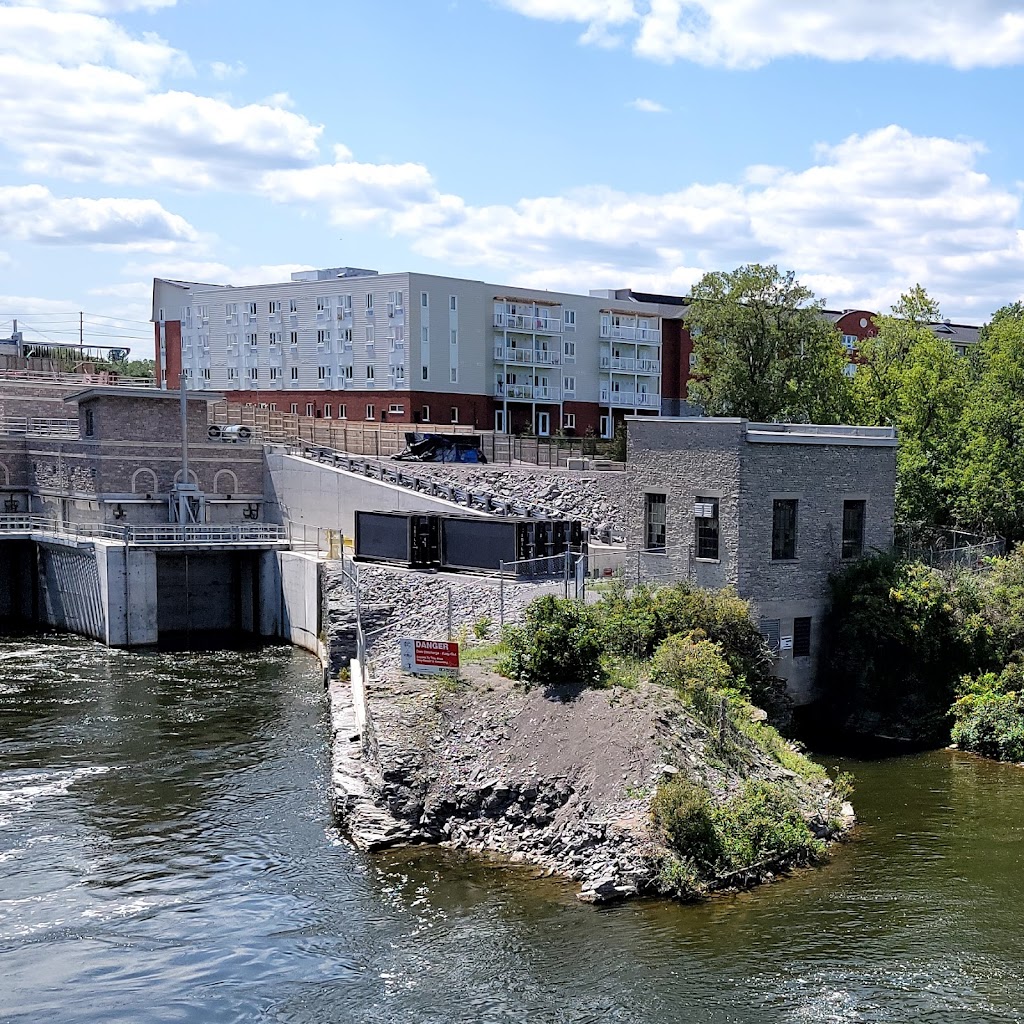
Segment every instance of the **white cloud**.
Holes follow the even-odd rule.
[[[246,75],[248,70],[244,62],[238,61],[231,63],[219,61],[215,61],[210,63],[210,71],[214,78],[221,80],[225,80],[242,77]]]
[[[199,238],[195,229],[180,216],[170,213],[154,199],[82,198],[58,198],[42,185],[0,187],[0,234],[18,241],[47,245],[78,245],[126,250],[168,251],[182,243],[193,243]]]
[[[601,42],[611,29],[637,25],[632,48],[640,56],[667,63],[679,59],[715,66],[749,69],[785,57],[806,57],[839,62],[873,59],[895,59],[946,64],[959,68],[1006,66],[1024,61],[1024,10],[1018,0],[892,0],[888,3],[867,3],[857,0],[691,0],[502,0],[503,5],[530,17],[575,22],[585,25],[584,41]]]
[[[175,6],[178,0],[19,0],[22,6],[45,8],[56,11],[64,11],[79,12],[98,15],[126,13],[137,10],[154,11],[158,9]]]
[[[626,105],[640,112],[649,113],[670,113],[669,108],[658,102],[647,98],[636,98]]]

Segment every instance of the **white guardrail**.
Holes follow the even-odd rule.
[[[104,524],[60,524],[53,520],[35,516],[0,515],[0,536],[21,535],[30,536],[36,534],[58,538],[83,539],[105,539],[145,547],[194,545],[225,546],[265,546],[288,545],[289,539],[284,527],[264,523],[229,525],[192,524],[129,525],[115,526]]]
[[[32,436],[55,437],[65,439],[79,439],[79,419],[24,417],[2,417],[0,421],[0,435],[11,436]]]

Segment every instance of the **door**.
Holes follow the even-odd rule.
[[[544,437],[550,436],[550,414],[547,412],[537,412],[537,436]]]
[[[500,409],[495,411],[494,430],[498,433],[505,433],[505,411]]]

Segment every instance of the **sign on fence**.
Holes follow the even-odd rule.
[[[437,674],[458,671],[460,663],[459,652],[459,644],[455,642],[433,641],[405,638],[400,641],[401,666],[404,671],[422,674]]]

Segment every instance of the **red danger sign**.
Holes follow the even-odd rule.
[[[413,639],[404,639],[399,642],[403,670],[418,673],[433,673],[458,670],[460,663],[458,642],[432,641]]]

